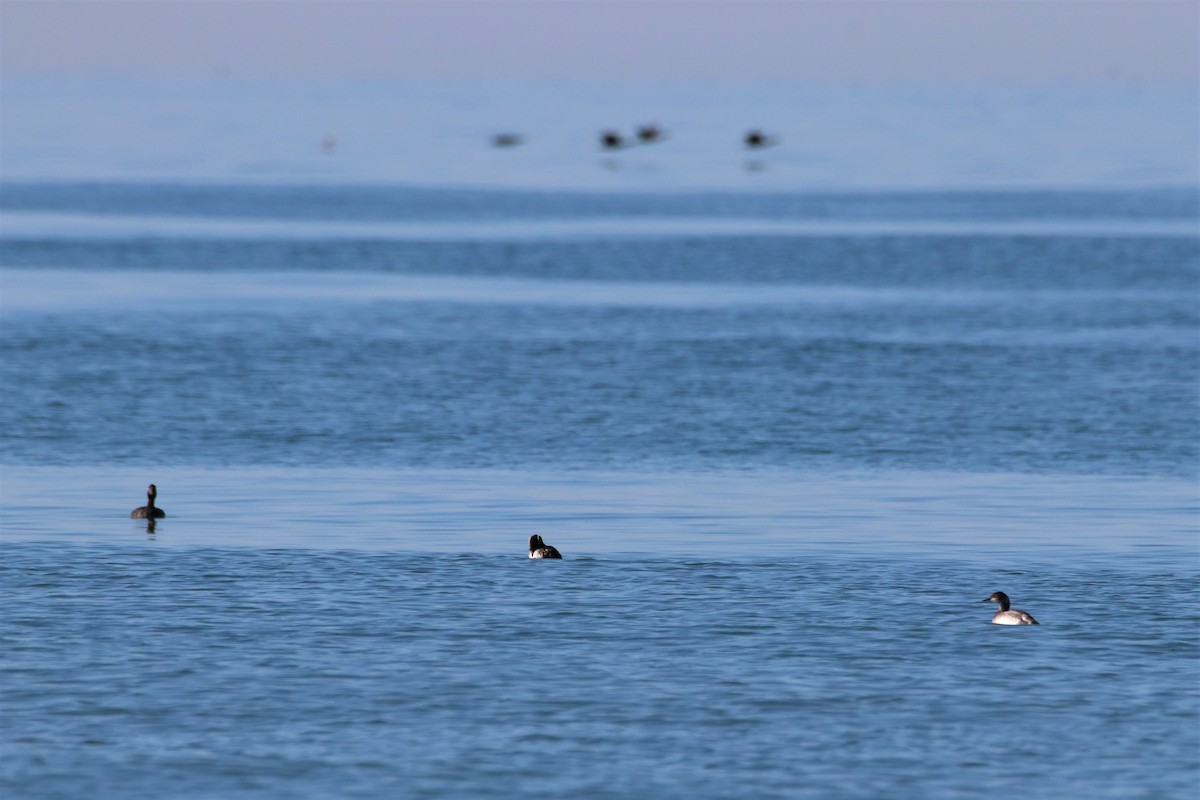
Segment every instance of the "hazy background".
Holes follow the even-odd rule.
[[[0,5],[0,176],[12,180],[318,181],[532,188],[646,189],[1113,188],[1199,184],[1198,5],[1193,2],[912,2],[602,1],[274,2],[5,2]],[[598,132],[612,128],[626,136],[650,121],[669,130],[670,143],[601,160]],[[755,160],[746,160],[741,136],[757,126],[778,137],[781,145]],[[500,153],[487,144],[498,131],[524,134],[526,146]]]
[[[525,0],[439,0],[435,2],[122,2],[48,2],[44,0],[5,0],[0,6],[0,67],[4,72],[57,71],[94,73],[354,76],[399,79],[703,80],[872,83],[1069,82],[1197,84],[1197,2],[1039,0],[1035,2],[933,1],[768,2],[727,0],[529,2]]]

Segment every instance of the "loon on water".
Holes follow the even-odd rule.
[[[1015,609],[1010,609],[1010,600],[1004,592],[996,591],[982,602],[994,602],[999,605],[999,609],[991,620],[993,624],[1009,625],[1040,624],[1034,617],[1027,612]]]

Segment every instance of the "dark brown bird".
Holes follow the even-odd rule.
[[[637,136],[640,142],[647,144],[663,141],[666,137],[666,133],[656,124],[641,125],[637,131]]]
[[[743,140],[746,147],[750,149],[759,149],[771,146],[777,143],[777,137],[768,135],[759,130],[755,129],[746,133]]]
[[[147,491],[147,505],[132,510],[130,517],[136,519],[154,519],[165,518],[165,511],[155,505],[157,490],[155,484],[150,484]]]
[[[600,138],[601,146],[607,150],[613,150],[622,149],[628,146],[628,144],[622,135],[618,132],[609,130],[601,133]]]
[[[521,134],[515,133],[498,133],[493,136],[491,141],[493,146],[499,148],[507,148],[519,146],[524,143],[524,138]]]

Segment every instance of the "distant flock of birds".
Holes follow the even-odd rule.
[[[617,151],[639,144],[655,144],[666,140],[669,136],[658,124],[646,124],[638,126],[631,136],[627,136],[616,130],[604,130],[599,135],[599,142],[602,149],[608,151]],[[743,146],[749,150],[761,150],[778,144],[779,140],[778,136],[766,133],[759,129],[751,129],[745,133],[742,139]],[[502,132],[492,135],[491,140],[492,146],[498,148],[512,148],[525,144],[526,138],[523,134],[512,132]],[[331,134],[326,134],[321,141],[321,151],[327,155],[333,155],[337,147],[336,137]]]
[[[996,591],[982,601],[996,603],[999,608],[990,621],[994,624],[1009,625],[1039,625],[1038,621],[1027,612],[1010,608],[1010,598],[1003,592]],[[149,484],[147,492],[147,504],[134,509],[129,516],[134,519],[149,519],[149,530],[153,531],[154,520],[165,518],[166,514],[164,510],[156,506],[157,489],[155,484]],[[533,559],[563,559],[559,549],[545,543],[539,534],[530,535],[528,542],[529,548],[528,558]]]
[[[639,125],[632,136],[627,136],[616,130],[604,130],[599,135],[599,142],[602,149],[609,151],[621,150],[639,144],[652,144],[661,142],[669,138],[667,132],[656,124]],[[757,128],[744,133],[743,144],[746,149],[757,150],[767,148],[778,143],[778,137],[767,134]],[[525,142],[525,137],[520,133],[506,132],[495,134],[492,138],[492,146],[500,148],[509,148],[519,146]]]

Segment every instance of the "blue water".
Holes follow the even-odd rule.
[[[256,548],[159,548],[109,542],[82,545],[24,544],[6,546],[5,777],[12,796],[477,797],[989,796],[993,794],[1188,797],[1195,788],[1196,586],[1194,570],[1080,563],[1068,568],[1027,560],[1019,567],[974,567],[951,560],[797,555],[783,560],[595,557],[573,553],[552,566],[510,555],[375,553]],[[1017,585],[1044,622],[1037,630],[991,627],[978,596],[996,584]]]
[[[280,136],[304,114],[298,95],[270,96],[283,123],[188,127],[200,107],[233,91],[98,105],[76,88],[9,86],[0,184],[0,791],[7,797],[1192,797],[1200,790],[1200,207],[1191,153],[1132,147],[1141,125],[1116,112],[1140,110],[1159,125],[1159,144],[1184,129],[1157,96],[1110,98],[1063,108],[1059,120],[1123,122],[1085,146],[1093,149],[1050,175],[1064,187],[1024,180],[1054,155],[1028,152],[1057,136],[1043,128],[1006,142],[991,167],[945,146],[947,119],[1032,119],[1055,99],[890,98],[871,119],[895,127],[923,107],[925,131],[940,131],[912,163],[864,190],[868,167],[896,148],[853,126],[865,101],[821,96],[840,125],[801,147],[705,159],[718,151],[713,111],[680,106],[663,145],[623,154],[577,153],[566,135],[541,150],[502,154],[482,146],[490,104],[465,104],[411,175],[395,153],[369,182],[363,154],[343,130],[335,153],[286,151],[243,181],[248,131]],[[132,140],[91,139],[49,124],[92,107],[98,138],[122,111]],[[1022,629],[989,625],[991,591],[1002,590],[1042,622]],[[168,517],[152,525],[127,516],[155,483]],[[529,561],[524,542],[535,531],[560,549],[562,562]],[[934,186],[904,184],[904,169],[927,167]],[[454,99],[417,106],[431,126]],[[812,122],[794,109],[781,130]],[[689,138],[688,120],[714,123]]]

